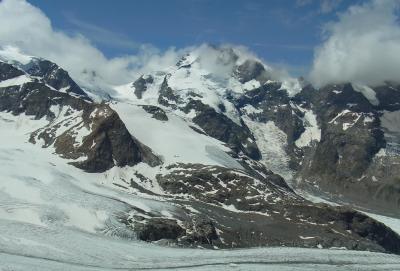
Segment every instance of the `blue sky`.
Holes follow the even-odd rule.
[[[163,50],[172,46],[180,48],[205,42],[214,44],[225,43],[232,43],[246,46],[268,62],[286,68],[293,74],[299,75],[307,73],[312,64],[314,47],[322,43],[322,29],[325,24],[337,18],[337,13],[345,10],[351,5],[359,4],[364,1],[334,0],[188,0],[143,0],[139,1],[133,0],[106,1],[92,0],[70,0],[66,1],[56,0],[29,0],[30,3],[39,8],[49,17],[55,29],[72,34],[81,33],[87,38],[108,57],[120,56],[133,53],[141,44],[150,44]]]

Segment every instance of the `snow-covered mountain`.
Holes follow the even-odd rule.
[[[400,123],[400,87],[392,83],[372,88],[355,84],[330,85],[317,90],[302,79],[283,77],[255,57],[235,48],[210,46],[197,48],[185,55],[173,66],[139,76],[126,85],[113,87],[106,101],[98,102],[104,93],[91,89],[90,95],[71,78],[66,71],[51,61],[22,54],[9,48],[0,52],[0,115],[1,139],[0,159],[1,189],[0,222],[21,231],[26,227],[33,231],[82,231],[96,236],[146,241],[186,247],[221,248],[267,246],[286,246],[316,248],[341,248],[382,252],[400,253],[400,236],[391,228],[351,208],[310,201],[314,194],[336,203],[349,204],[354,208],[399,219]],[[9,245],[9,250],[18,249]]]
[[[370,209],[398,217],[399,196],[397,192],[399,168],[399,142],[397,121],[400,113],[400,85],[388,82],[382,86],[370,87],[353,83],[326,86],[320,89],[316,89],[302,79],[284,78],[278,76],[274,70],[264,64],[257,58],[230,47],[200,47],[186,55],[173,67],[141,76],[132,83],[114,88],[117,92],[115,100],[134,104],[155,106],[185,119],[202,132],[227,144],[239,159],[248,158],[260,162],[269,169],[285,178],[291,185],[314,191],[336,201],[355,204],[360,208]]]

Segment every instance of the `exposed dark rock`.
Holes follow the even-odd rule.
[[[137,235],[140,240],[149,241],[157,241],[163,239],[169,239],[176,240],[180,237],[184,235],[185,230],[177,224],[176,220],[163,218],[151,218],[146,220],[145,219],[145,223],[136,222],[133,226],[135,231]]]
[[[120,119],[116,112],[111,110],[107,105],[106,110],[112,112],[106,118],[96,117],[92,120],[92,132],[83,140],[83,144],[74,151],[76,152],[86,154],[88,158],[83,162],[78,162],[72,163],[76,166],[90,172],[100,172],[110,168],[115,165],[120,167],[127,166],[132,166],[143,161],[153,166],[158,165],[160,161],[147,147],[143,145],[130,135],[124,124]],[[64,138],[60,136],[55,142],[56,151],[60,153],[65,153]],[[104,110],[102,107],[96,110]]]
[[[150,105],[145,105],[141,107],[147,112],[147,113],[152,114],[152,118],[154,118],[161,121],[168,121],[168,117],[164,110],[159,107]]]
[[[245,83],[254,79],[258,81],[263,84],[264,83],[268,80],[272,78],[268,75],[263,65],[259,62],[251,60],[246,60],[243,64],[239,65],[234,72],[235,75],[241,83]]]
[[[153,77],[152,76],[148,76],[146,77],[142,76],[138,79],[132,84],[135,88],[134,92],[137,98],[140,99],[141,99],[143,94],[147,89],[147,85],[153,83],[154,81]]]
[[[199,126],[210,136],[229,144],[232,149],[237,153],[242,152],[252,158],[257,160],[261,158],[261,155],[255,142],[253,136],[245,124],[242,121],[242,126],[240,126],[224,115],[217,113],[214,109],[198,100],[191,100],[182,111],[187,113],[194,109],[197,115],[193,118],[193,122]]]
[[[303,219],[309,219],[312,217],[313,222],[320,224],[331,224],[333,229],[342,232],[348,232],[357,237],[361,241],[355,244],[351,249],[359,249],[364,250],[367,240],[381,247],[386,251],[398,254],[400,253],[400,236],[381,223],[374,220],[366,215],[348,208],[346,207],[341,207],[333,208],[327,205],[323,205],[319,206],[299,206],[293,210],[297,212],[304,214],[304,211],[307,211],[309,217],[303,216]],[[345,245],[346,248],[346,242],[342,241]]]
[[[11,65],[0,61],[0,81],[6,80],[20,76],[24,74],[24,72],[18,69]]]
[[[247,92],[237,100],[237,107],[242,108],[248,104],[258,109],[262,110],[262,112],[254,114],[248,114],[256,121],[265,123],[272,120],[288,137],[288,144],[292,145],[295,140],[297,140],[304,130],[302,122],[298,115],[301,115],[302,113],[292,108],[290,104],[291,101],[284,89],[280,89],[281,85],[280,83],[271,83]]]
[[[190,228],[189,233],[187,233],[184,239],[182,239],[192,244],[207,244],[212,245],[215,241],[219,239],[219,237],[216,231],[216,229],[213,221],[203,218],[197,218],[197,217],[192,221],[194,222],[188,224],[189,230]]]
[[[74,100],[71,96],[63,93],[57,93],[41,83],[35,82],[29,82],[21,86],[16,86],[4,88],[0,88],[0,111],[6,111],[11,112],[16,115],[20,114],[24,112],[28,115],[34,116],[37,120],[47,116],[50,118],[55,115],[50,111],[50,107],[53,103],[55,97],[62,97],[68,102],[74,103],[74,106],[79,110],[81,110],[83,106],[83,101],[78,99]]]
[[[39,59],[35,59],[30,62],[26,68],[27,73],[33,76],[40,77],[42,81],[57,90],[62,90],[68,93],[71,93],[77,95],[86,100],[90,100],[86,93],[74,82],[67,72],[54,63],[47,60]]]
[[[147,148],[130,135],[124,124],[115,111],[105,104],[95,104],[70,95],[52,90],[42,83],[32,82],[19,87],[0,88],[0,110],[11,112],[16,115],[22,113],[33,116],[37,119],[46,118],[50,121],[48,126],[38,130],[31,135],[30,142],[35,143],[37,139],[43,139],[46,147],[53,144],[57,153],[68,159],[77,159],[81,157],[86,157],[84,161],[70,163],[89,172],[102,172],[114,166],[134,165],[142,161],[154,166],[162,162]],[[56,137],[56,132],[62,124],[53,125],[51,121],[57,117],[51,109],[53,105],[61,110],[66,107],[64,118],[77,121],[76,125],[71,126],[67,131]],[[82,138],[82,144],[77,144],[76,135],[79,129],[87,129],[87,135]],[[72,115],[75,112],[81,112],[80,117]],[[65,121],[63,125],[69,125]]]
[[[177,108],[177,104],[178,104],[180,100],[179,95],[175,94],[173,89],[171,89],[168,85],[167,76],[166,76],[160,88],[159,94],[158,101],[161,105],[169,107],[175,109]]]
[[[391,111],[400,110],[400,85],[393,83],[389,83],[389,82],[384,85],[375,87],[373,88],[376,94],[377,99],[379,100],[379,104],[376,109],[382,110],[386,110]]]
[[[379,150],[386,147],[387,143],[380,122],[380,114],[377,109],[383,107],[394,108],[395,95],[391,100],[392,104],[384,103],[377,106],[373,105],[365,98],[363,94],[354,90],[351,84],[343,84],[339,85],[329,85],[317,91],[310,86],[306,87],[298,96],[296,102],[302,102],[312,106],[318,117],[321,129],[321,139],[309,157],[304,157],[310,162],[304,163],[298,174],[302,179],[301,185],[308,188],[319,187],[320,192],[325,191],[350,203],[355,203],[360,206],[386,212],[391,215],[400,216],[398,211],[400,194],[395,187],[393,178],[399,170],[393,164],[398,163],[399,158],[394,157],[375,157]],[[376,91],[377,95],[390,95],[379,87]]]

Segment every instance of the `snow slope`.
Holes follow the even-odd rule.
[[[313,112],[314,111],[310,110],[304,109],[299,106],[296,107],[304,113],[303,121],[305,128],[305,130],[297,140],[296,139],[295,145],[300,148],[308,146],[314,141],[318,141],[319,142],[321,138],[321,129],[319,128],[316,116]]]
[[[20,76],[6,80],[0,82],[0,88],[3,87],[15,86],[24,84],[25,83],[33,81],[31,80],[33,79],[26,75],[22,75]]]
[[[180,162],[185,163],[198,163],[208,165],[216,165],[241,169],[240,164],[226,153],[230,150],[228,147],[224,146],[222,142],[208,136],[199,133],[193,130],[189,125],[196,126],[187,119],[182,118],[176,115],[171,111],[167,113],[168,117],[168,121],[160,121],[153,118],[142,107],[127,103],[119,102],[111,104],[112,108],[117,112],[126,125],[131,134],[144,144],[150,147],[156,154],[161,155],[166,165]]]
[[[168,247],[160,247],[142,242],[120,240],[64,228],[53,230],[35,225],[10,221],[1,221],[0,228],[0,244],[2,248],[0,254],[1,270],[29,270],[33,271],[58,270],[232,270],[364,270],[398,270],[400,266],[400,257],[395,255],[339,250],[300,249],[296,248],[265,248],[238,250],[223,250],[183,249]]]
[[[143,198],[117,189],[112,183],[124,179],[132,178],[135,169],[126,170],[115,168],[103,173],[95,174],[85,172],[67,164],[65,160],[51,153],[52,148],[42,148],[27,142],[30,132],[46,124],[45,120],[37,121],[23,115],[16,116],[6,113],[0,113],[0,127],[1,131],[0,140],[8,143],[0,146],[0,172],[2,179],[0,193],[0,219],[33,224],[51,229],[55,229],[61,226],[93,233],[111,229],[108,225],[113,224],[122,227],[114,220],[117,212],[128,212],[134,207],[149,212],[158,212],[167,211],[174,214],[175,207],[162,201]],[[138,170],[146,170],[145,166],[138,164]],[[24,170],[17,171],[18,167]]]
[[[128,173],[122,169],[113,169],[101,174],[86,173],[68,164],[62,159],[51,153],[51,149],[42,148],[27,142],[30,132],[46,124],[47,120],[34,120],[24,115],[16,116],[6,113],[0,113],[0,140],[8,143],[0,145],[0,171],[2,178],[0,193],[0,270],[126,270],[149,269],[218,270],[234,269],[241,270],[287,270],[312,270],[316,269],[337,270],[345,266],[346,270],[394,270],[400,268],[400,256],[337,250],[326,250],[283,248],[273,248],[213,251],[200,249],[183,249],[157,246],[134,240],[136,236],[130,236],[131,240],[117,238],[124,232],[124,226],[114,218],[122,212],[129,212],[134,208],[155,213],[174,213],[179,211],[176,206],[153,197],[130,193],[117,188],[111,184]],[[135,169],[144,168],[142,164]],[[136,117],[143,118],[143,113]],[[16,172],[16,168],[23,169]]]

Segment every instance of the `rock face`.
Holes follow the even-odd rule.
[[[39,59],[35,59],[23,68],[28,74],[32,76],[39,77],[42,82],[57,90],[62,92],[71,93],[80,97],[86,100],[90,100],[86,93],[72,80],[67,71],[64,70],[54,63],[47,60]]]
[[[20,76],[24,74],[24,72],[20,70],[13,66],[3,62],[0,62],[0,81],[6,80]]]
[[[143,91],[144,93],[147,89],[147,85],[153,83],[153,77],[149,76],[145,77],[142,76],[138,79],[132,84],[135,89],[134,92],[138,99],[141,99],[142,97]]]
[[[389,81],[386,85],[375,87],[374,90],[376,94],[376,98],[379,100],[379,104],[375,107],[379,110],[387,110],[392,112],[395,111],[400,110],[400,85],[395,83],[391,83]]]
[[[393,83],[371,89],[367,87],[349,84],[329,85],[318,90],[307,84],[297,95],[289,97],[287,92],[279,82],[271,82],[248,91],[234,100],[242,118],[252,134],[256,136],[257,146],[263,156],[275,156],[276,150],[271,153],[269,146],[263,146],[259,139],[281,142],[283,153],[274,159],[282,161],[276,166],[263,159],[269,169],[290,179],[294,179],[293,185],[327,196],[327,197],[398,217],[400,217],[399,209],[400,195],[398,185],[400,150],[399,127],[397,123],[399,112],[399,91]],[[276,135],[265,136],[268,130],[261,125],[270,123],[281,132]]]
[[[223,114],[219,114],[212,108],[197,100],[191,100],[183,110],[187,112],[194,110],[199,113],[193,118],[193,122],[202,128],[205,133],[230,145],[233,150],[237,153],[241,152],[247,155],[251,158],[257,160],[261,159],[261,155],[254,141],[254,137],[244,123],[241,123],[241,126],[237,124]]]
[[[235,74],[238,78],[241,83],[245,83],[252,80],[256,80],[264,84],[267,80],[272,79],[268,76],[267,72],[262,64],[258,61],[246,60],[244,63],[236,67]]]
[[[150,105],[143,105],[142,107],[147,113],[152,114],[152,117],[158,120],[163,121],[168,121],[168,117],[165,112],[164,110],[159,107]]]
[[[289,166],[294,169],[298,166],[296,162],[299,150],[295,147],[295,142],[305,130],[302,118],[304,113],[297,108],[292,106],[292,102],[287,93],[284,89],[281,89],[281,83],[277,82],[264,85],[258,88],[246,92],[246,95],[241,96],[237,99],[236,104],[243,116],[242,118],[258,123],[265,124],[272,121],[286,136],[286,144],[285,148],[289,161]]]
[[[134,228],[135,232],[137,232],[139,240],[150,241],[157,241],[163,239],[177,240],[179,238],[184,235],[184,229],[179,226],[175,220],[169,219],[156,218],[152,218],[148,220],[147,219],[145,224],[138,222],[135,223]]]
[[[381,103],[377,105],[372,104],[363,94],[355,90],[351,83],[342,85],[333,85],[317,90],[310,87],[304,89],[297,97],[310,106],[316,112],[321,129],[321,140],[306,159],[311,161],[307,165],[302,167],[298,177],[304,181],[303,185],[311,184],[319,186],[322,191],[327,191],[336,195],[340,195],[348,201],[353,201],[368,208],[383,210],[390,214],[399,215],[398,211],[400,195],[396,187],[398,182],[395,177],[398,173],[398,166],[393,166],[399,162],[399,155],[387,153],[388,141],[386,137],[388,133],[382,125],[383,110],[393,109],[394,101],[390,104]],[[377,97],[388,94],[387,88],[380,87],[376,88]],[[390,100],[395,101],[398,95],[394,95]],[[392,148],[398,149],[395,143]]]
[[[130,135],[117,113],[105,104],[97,104],[86,100],[86,96],[76,97],[69,94],[53,90],[44,83],[40,82],[28,82],[19,86],[11,86],[0,89],[0,111],[10,112],[16,115],[23,114],[39,119],[47,119],[49,123],[31,134],[30,140],[33,144],[40,140],[44,141],[43,147],[54,146],[56,153],[67,159],[73,159],[70,163],[89,172],[102,172],[114,166],[131,166],[143,161],[153,166],[159,164],[160,160],[153,154],[149,148],[143,145]]]
[[[180,103],[180,97],[176,94],[174,92],[169,86],[168,84],[167,75],[164,79],[159,92],[158,103],[164,106],[174,108],[172,109],[176,109],[177,108],[177,104]]]

